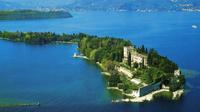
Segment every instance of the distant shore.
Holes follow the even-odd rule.
[[[73,16],[68,12],[64,11],[47,11],[31,10],[0,10],[0,20],[28,20],[43,19],[49,19],[64,18],[69,18]]]
[[[36,106],[40,106],[40,103],[38,102],[36,103],[23,103],[9,104],[0,104],[0,108],[11,107],[25,107]]]

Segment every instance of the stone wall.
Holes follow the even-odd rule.
[[[140,96],[143,96],[148,94],[154,91],[161,89],[161,82],[157,82],[159,83],[154,83],[147,86],[143,87],[139,89]]]

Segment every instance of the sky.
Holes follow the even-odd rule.
[[[0,1],[14,3],[25,5],[30,6],[53,6],[66,5],[74,2],[75,1],[77,0],[0,0]]]

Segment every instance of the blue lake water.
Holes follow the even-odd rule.
[[[0,103],[4,103],[4,99],[28,102],[40,102],[42,107],[12,108],[1,108],[0,111],[17,112],[22,112],[26,111],[35,112],[33,111],[42,112],[88,112],[92,111],[97,112],[167,112],[186,112],[190,111],[195,112],[200,112],[199,102],[200,96],[200,78],[199,74],[200,68],[200,49],[200,28],[195,29],[191,28],[193,24],[200,26],[200,13],[167,12],[155,13],[112,12],[73,12],[74,17],[67,19],[58,19],[22,21],[0,21],[0,30],[13,31],[35,31],[39,32],[46,31],[50,31],[58,33],[77,33],[82,32],[102,36],[108,36],[119,37],[130,40],[137,45],[144,45],[149,48],[155,48],[163,55],[168,57],[177,63],[181,68],[194,71],[192,77],[187,78],[187,92],[181,100],[175,101],[157,100],[149,103],[131,104],[112,104],[110,94],[106,89],[106,85],[105,80],[101,73],[100,69],[94,64],[85,60],[78,59],[74,59],[71,57],[76,50],[77,45],[49,45],[39,46],[27,45],[23,43],[16,43],[0,40]]]

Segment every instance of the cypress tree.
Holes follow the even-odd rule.
[[[128,64],[131,68],[131,53],[129,51],[128,56]]]

